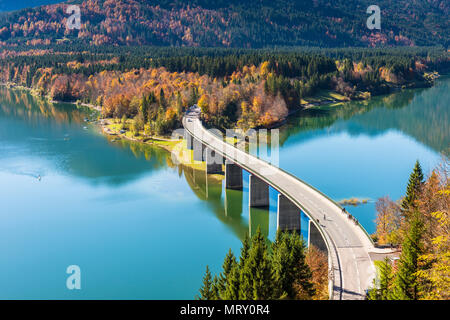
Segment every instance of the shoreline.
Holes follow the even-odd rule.
[[[193,160],[193,151],[188,149],[184,144],[180,147],[180,143],[182,143],[183,139],[171,139],[170,137],[160,136],[144,136],[140,135],[141,139],[130,137],[126,133],[130,131],[123,133],[113,131],[108,127],[114,119],[110,118],[102,118],[100,117],[96,120],[90,120],[85,122],[95,124],[100,130],[102,135],[110,142],[117,142],[123,139],[130,142],[161,148],[173,155],[177,158],[179,165],[192,168],[194,170],[202,171],[206,170],[206,163]],[[56,104],[67,104],[85,107],[97,112],[101,112],[101,107],[96,105],[74,101],[65,101],[51,100],[47,97],[36,94],[34,89],[10,83],[0,83],[0,85],[8,88],[28,91],[33,97],[47,100],[49,103]],[[213,174],[209,177],[218,181],[224,180],[224,175],[218,174]],[[113,138],[117,136],[117,140]],[[185,158],[187,156],[190,160]]]
[[[370,100],[371,96],[367,98],[351,99],[331,90],[325,94],[332,94],[337,96],[326,97],[314,96],[306,98],[307,100],[302,99],[305,103],[301,102],[299,106],[293,110],[289,110],[285,118],[274,123],[265,129],[274,129],[279,128],[288,122],[290,117],[302,111],[321,106],[336,104],[341,104],[353,101],[358,101]],[[99,117],[96,122],[101,127],[102,133],[106,136],[116,136],[131,141],[145,144],[158,146],[172,153],[172,149],[165,143],[172,142],[178,142],[181,140],[174,140],[164,136],[142,136],[142,139],[130,137],[126,133],[115,132],[108,128],[109,121],[114,120],[113,118],[103,118]],[[72,105],[85,107],[101,113],[103,107],[93,104],[80,102],[79,100],[75,101],[65,101],[53,100],[46,96],[42,96],[37,93],[35,89],[27,87],[10,82],[0,82],[0,85],[13,89],[19,89],[28,91],[33,96],[39,98],[46,99],[48,102],[56,104],[72,104]],[[402,90],[414,89],[423,87],[414,82],[401,86],[399,85],[395,85],[391,87],[395,92]],[[427,83],[432,87],[435,85],[435,81],[446,74],[441,74],[437,72],[432,72],[432,82]],[[374,97],[384,95],[382,94],[378,95],[374,95]],[[391,91],[387,94],[395,93]],[[261,127],[256,127],[252,129],[257,129]]]

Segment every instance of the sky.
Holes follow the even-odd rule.
[[[0,0],[0,11],[11,11],[29,7],[34,7],[46,4],[50,4],[62,2],[66,1],[64,0]]]

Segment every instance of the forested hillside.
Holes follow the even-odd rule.
[[[135,134],[147,127],[150,134],[167,134],[180,125],[180,120],[186,107],[197,103],[202,110],[202,117],[206,124],[218,128],[240,127],[244,129],[259,127],[269,127],[286,119],[289,112],[314,104],[366,98],[402,88],[432,85],[437,72],[450,71],[450,54],[441,48],[341,49],[292,48],[279,50],[269,49],[210,49],[143,47],[115,47],[95,46],[91,48],[73,45],[58,45],[31,49],[25,46],[0,51],[0,82],[32,88],[38,95],[47,96],[52,100],[77,101],[92,104],[102,107],[103,116],[119,119],[135,119],[138,124]]]
[[[276,0],[243,1],[233,0],[177,0],[173,1],[165,0],[70,0],[65,3],[21,10],[0,17],[0,43],[4,45],[52,43],[70,40],[90,44],[140,44],[164,46],[171,45],[183,46],[256,48],[271,46],[284,46],[303,45],[329,47],[357,46],[428,45],[442,45],[447,47],[449,43],[450,27],[448,16],[450,12],[450,2],[445,0],[380,0],[375,3],[381,7],[381,30],[369,30],[366,25],[368,6],[373,5],[372,1],[366,0]],[[65,12],[68,3],[80,4],[82,26],[80,30],[67,30],[65,22],[68,16]]]
[[[9,11],[18,10],[22,8],[29,8],[36,7],[41,5],[52,4],[62,2],[61,0],[0,0],[0,12],[5,11]]]

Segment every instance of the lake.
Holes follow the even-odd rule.
[[[0,254],[0,299],[191,299],[197,294],[206,265],[217,273],[229,248],[239,255],[241,241],[247,232],[253,233],[259,225],[268,239],[273,239],[276,229],[276,192],[272,189],[270,210],[248,209],[248,174],[244,174],[244,191],[225,190],[222,181],[206,176],[204,172],[172,164],[170,153],[160,148],[121,140],[114,142],[100,133],[97,126],[84,121],[91,111],[70,105],[61,104],[53,105],[24,91],[0,87]],[[280,129],[280,166],[314,186],[336,200],[356,197],[369,200],[368,204],[348,208],[371,234],[375,230],[375,200],[388,194],[394,200],[402,196],[415,161],[419,159],[426,173],[440,162],[442,152],[447,154],[450,140],[449,125],[450,78],[441,78],[434,88],[409,90],[360,102],[351,102],[338,106],[322,106],[299,113]],[[81,270],[81,290],[67,290],[66,285],[68,265],[78,265]],[[306,217],[302,215],[302,233],[306,232]]]

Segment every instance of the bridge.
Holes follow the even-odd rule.
[[[369,236],[362,226],[336,203],[322,193],[306,183],[281,169],[246,152],[224,141],[222,137],[204,128],[197,113],[187,113],[183,119],[184,132],[188,148],[193,151],[194,160],[206,162],[206,174],[223,173],[223,164],[225,168],[225,187],[229,189],[242,189],[242,170],[249,172],[249,207],[269,207],[269,185],[279,192],[277,208],[277,229],[286,230],[300,230],[300,211],[304,212],[309,218],[308,245],[313,245],[326,253],[328,257],[329,279],[329,293],[330,299],[343,300],[363,299],[375,276],[375,269],[369,254],[376,251]]]

